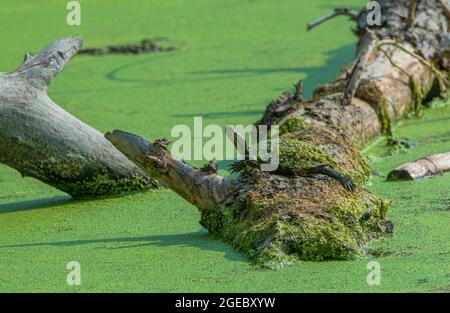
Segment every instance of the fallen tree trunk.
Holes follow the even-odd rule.
[[[414,180],[431,177],[437,175],[444,174],[442,173],[450,172],[450,152],[447,152],[434,155],[424,158],[418,160],[414,162],[410,162],[400,166],[395,169],[388,174],[388,180]]]
[[[367,25],[368,11],[362,10],[357,16],[350,14],[358,24],[356,34],[360,37],[355,61],[332,83],[317,87],[311,100],[304,102],[298,91],[294,97],[287,93],[269,105],[259,124],[280,125],[280,166],[284,171],[263,172],[247,166],[245,162],[234,168],[240,168],[238,178],[230,179],[192,167],[170,155],[164,141],[149,142],[137,136],[118,131],[106,135],[108,141],[99,133],[61,109],[48,98],[46,91],[51,80],[81,47],[80,38],[69,38],[55,43],[32,58],[28,57],[16,72],[0,75],[0,161],[19,170],[24,176],[32,176],[73,195],[111,194],[124,189],[147,188],[155,185],[152,176],[199,208],[201,215],[200,223],[212,233],[244,252],[261,265],[274,268],[297,260],[348,259],[364,255],[365,246],[369,241],[392,233],[392,223],[386,219],[388,203],[365,190],[364,184],[369,176],[368,166],[358,150],[364,143],[382,133],[391,134],[392,125],[410,111],[417,112],[423,99],[436,85],[444,98],[448,93],[448,20],[441,2],[436,0],[408,1],[380,0],[383,24],[379,27]],[[356,188],[352,193],[337,182],[336,173],[351,179]],[[306,166],[320,168],[322,160],[334,169],[312,174],[304,171]],[[124,154],[145,171],[138,169]]]
[[[105,136],[124,153],[150,175],[155,177],[199,208],[201,213],[201,224],[211,232],[249,256],[263,266],[275,268],[296,260],[348,259],[364,255],[365,246],[369,241],[392,233],[393,224],[386,219],[388,203],[365,190],[364,184],[369,176],[368,166],[358,150],[364,143],[383,133],[391,135],[392,125],[410,111],[417,112],[424,98],[436,84],[442,97],[447,97],[448,49],[444,42],[448,29],[448,18],[444,13],[442,3],[435,0],[411,1],[385,0],[380,2],[382,9],[382,26],[368,26],[367,21],[369,12],[363,9],[355,19],[358,23],[356,34],[360,37],[355,62],[346,68],[335,82],[317,87],[311,100],[302,102],[300,97],[284,94],[269,106],[259,124],[280,125],[280,165],[292,174],[262,172],[242,165],[238,179],[229,180],[191,167],[180,161],[174,163],[167,150],[161,150],[157,142],[151,143],[137,136],[119,131],[110,132]],[[320,158],[313,147],[321,149],[320,156],[335,165],[335,169],[353,180],[357,187],[354,192],[349,192],[329,175],[303,175],[298,169]],[[203,182],[191,188],[199,178]],[[318,24],[332,16],[318,20]],[[412,14],[410,5],[415,6]]]
[[[47,89],[51,81],[80,49],[82,45],[82,38],[72,37],[55,42],[33,57],[27,54],[23,63],[15,72],[0,75],[0,162],[17,169],[24,176],[33,177],[77,197],[88,196],[111,195],[129,191],[142,190],[155,187],[157,183],[130,161],[96,130],[85,124],[56,105],[47,95]]]

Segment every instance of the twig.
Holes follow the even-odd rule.
[[[402,68],[396,64],[395,63],[392,58],[388,53],[386,50],[379,48],[379,52],[380,50],[386,57],[393,67],[399,70],[400,71],[409,78],[413,77],[412,76]]]
[[[419,55],[409,50],[396,41],[394,40],[385,40],[381,42],[376,46],[379,48],[386,45],[392,45],[406,53],[416,59],[423,65],[429,68],[438,78],[440,80],[448,87],[449,86],[449,82],[446,76],[440,71],[431,63],[429,62]]]
[[[406,71],[395,63],[392,58],[388,53],[386,50],[379,48],[379,49],[385,56],[389,61],[393,67],[397,69],[405,75],[409,79],[409,83],[411,90],[412,96],[414,103],[414,108],[416,116],[419,117],[420,115],[421,95],[418,93],[417,88],[417,84],[414,79],[412,75],[411,75]]]
[[[392,45],[419,61],[423,65],[428,68],[436,75],[441,87],[441,92],[447,94],[447,90],[450,86],[450,84],[445,74],[438,70],[433,64],[414,52],[409,50],[395,40],[384,40],[379,42],[375,47],[378,51],[383,46],[388,45]],[[374,32],[368,28],[365,29],[373,39],[374,41],[378,40]]]
[[[342,100],[342,105],[350,105],[354,96],[356,93],[360,83],[361,79],[361,75],[366,69],[368,63],[375,50],[377,49],[375,44],[378,40],[373,33],[370,33],[370,30],[367,30],[373,38],[372,37],[373,41],[362,51],[357,59],[353,68],[350,74],[350,79],[345,89],[344,94]]]
[[[303,102],[303,91],[304,80],[300,80],[298,83],[294,84],[295,89],[295,93],[293,97],[293,100],[299,102]]]
[[[439,4],[440,3],[444,13],[447,17],[448,18],[450,19],[450,6],[447,4],[442,0],[438,0]]]
[[[416,16],[416,11],[418,3],[418,0],[410,0],[410,4],[409,6],[408,13],[407,28],[411,28],[413,26]]]
[[[333,13],[330,14],[322,17],[313,22],[308,24],[307,30],[309,31],[325,22],[334,18],[338,16],[343,15],[350,17],[350,18],[355,21],[359,18],[359,13],[355,11],[348,8],[336,8]]]

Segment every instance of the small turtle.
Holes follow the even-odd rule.
[[[215,160],[211,160],[203,166],[200,170],[205,173],[212,174],[217,174],[218,170],[217,163],[216,164]]]
[[[340,183],[346,190],[352,192],[355,188],[355,183],[348,177],[336,169],[337,162],[324,151],[315,145],[299,139],[281,139],[279,147],[279,164],[278,169],[270,173],[288,176],[308,176],[320,174],[325,175],[334,179]],[[262,162],[260,159],[254,161],[245,159],[234,163],[230,167],[233,172],[241,172],[250,169],[259,169]]]
[[[316,145],[314,145],[306,141],[298,139],[284,139],[280,141],[280,157],[279,166],[277,171],[279,174],[300,176],[304,176],[320,174],[328,176],[338,181],[346,190],[351,191],[355,190],[355,185],[353,181],[345,175],[336,169],[337,163],[330,155]]]

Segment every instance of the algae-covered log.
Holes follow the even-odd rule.
[[[369,176],[369,168],[359,150],[368,141],[381,134],[391,135],[392,125],[410,112],[417,112],[425,98],[437,95],[448,97],[448,59],[449,47],[445,44],[449,23],[441,2],[434,0],[423,0],[417,3],[407,0],[380,0],[382,25],[369,26],[367,22],[369,13],[365,8],[354,19],[357,23],[356,33],[359,38],[356,58],[335,81],[317,87],[311,100],[305,101],[287,92],[270,104],[258,124],[280,125],[280,166],[288,171],[265,172],[239,163],[239,177],[232,179],[221,178],[216,174],[204,173],[180,161],[175,167],[167,150],[154,149],[155,145],[139,137],[119,131],[108,134],[107,138],[146,172],[160,180],[199,208],[201,213],[201,224],[211,232],[249,256],[257,263],[274,269],[297,260],[349,259],[364,256],[366,243],[392,233],[394,225],[386,219],[389,203],[368,192],[364,186]],[[328,175],[312,175],[303,170],[307,164],[321,159],[352,180],[357,189],[352,192],[347,190],[339,182]],[[191,183],[200,177],[204,181],[214,183],[198,184],[193,190]],[[411,14],[411,5],[416,6]]]
[[[85,124],[56,105],[47,95],[47,89],[51,81],[81,48],[82,40],[77,36],[57,41],[41,51],[35,56],[26,55],[24,62],[17,70],[11,73],[0,73],[0,162],[17,169],[22,175],[36,178],[74,196],[90,196],[119,194],[123,192],[147,189],[155,187],[157,183],[130,161],[96,130]]]

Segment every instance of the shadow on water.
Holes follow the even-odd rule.
[[[41,247],[47,246],[54,247],[66,247],[88,245],[96,245],[95,249],[104,249],[109,250],[143,248],[149,246],[166,247],[170,246],[187,247],[192,247],[204,250],[221,252],[225,254],[225,258],[235,261],[247,262],[247,259],[242,255],[234,251],[231,247],[217,239],[206,230],[203,229],[197,232],[163,235],[131,237],[124,237],[97,239],[89,239],[66,241],[53,241],[32,243],[18,244],[0,245],[0,249],[14,248]],[[72,205],[79,202],[85,202],[90,200],[71,200],[71,196],[66,195],[60,196],[6,204],[0,204],[0,214],[23,211],[42,208],[59,207],[67,205]]]
[[[67,241],[44,242],[21,244],[5,245],[1,245],[0,249],[13,248],[19,248],[42,247],[46,246],[55,247],[68,247],[88,245],[97,245],[94,249],[104,249],[108,250],[127,249],[144,248],[149,246],[166,247],[172,246],[183,247],[194,247],[202,250],[215,251],[225,253],[225,257],[230,260],[235,261],[247,262],[247,259],[242,255],[236,252],[229,246],[217,240],[205,230],[188,233],[165,235],[146,236],[134,237],[124,237],[97,239],[90,239]],[[99,245],[111,245],[109,246],[97,246]]]
[[[288,67],[266,68],[221,69],[205,71],[198,71],[190,74],[202,76],[198,78],[202,80],[221,79],[234,79],[237,77],[246,76],[269,75],[277,73],[292,73],[305,74],[305,95],[309,95],[318,84],[325,83],[331,81],[336,77],[343,65],[352,61],[355,51],[355,47],[353,43],[325,53],[327,57],[327,61],[325,65],[318,67]],[[57,205],[70,200],[70,196],[60,196],[52,198],[27,201],[0,205],[0,214],[10,212]],[[258,111],[247,111],[243,112],[211,112],[204,114],[188,114],[176,115],[179,117],[190,117],[200,115],[212,118],[216,118],[239,115],[256,115],[261,113]],[[118,78],[119,72],[126,69],[149,61],[149,59],[142,59],[119,67],[113,70],[106,75],[109,79],[123,82],[128,80]],[[137,81],[141,81],[138,79],[130,79],[130,82]],[[169,53],[162,57],[172,55]]]
[[[190,79],[190,81],[207,80],[224,80],[265,75],[270,75],[284,73],[295,73],[300,76],[305,76],[304,93],[306,97],[310,97],[317,85],[333,81],[337,76],[344,65],[353,61],[355,52],[355,44],[350,44],[340,48],[326,52],[327,61],[325,65],[317,67],[286,67],[264,68],[219,69],[215,70],[199,71],[191,72],[191,75],[198,77],[194,79]],[[171,117],[187,117],[202,116],[206,118],[216,119],[225,117],[242,116],[255,116],[255,121],[263,112],[265,107],[263,103],[260,111],[222,112],[216,112],[180,114],[174,115]]]
[[[354,59],[355,49],[356,49],[353,43],[325,53],[327,60],[325,65],[316,67],[299,67],[249,68],[227,69],[203,70],[182,74],[182,77],[167,78],[165,79],[151,78],[150,74],[146,77],[139,78],[135,77],[122,77],[121,73],[135,67],[139,67],[150,62],[156,62],[161,58],[170,58],[179,54],[176,52],[167,53],[156,56],[148,56],[116,67],[104,74],[107,80],[123,83],[130,83],[119,87],[85,89],[81,90],[71,90],[51,93],[54,95],[97,92],[116,92],[125,89],[139,89],[148,87],[149,85],[160,86],[188,84],[193,84],[206,81],[221,81],[239,78],[247,78],[262,75],[270,75],[282,73],[295,73],[305,77],[305,81],[304,92],[307,97],[311,95],[315,87],[319,84],[329,82],[335,79],[343,65],[350,63]]]
[[[320,4],[318,7],[322,9],[328,9],[331,11],[328,13],[332,13],[335,9],[339,7],[339,6],[334,3],[330,3],[326,4]],[[364,7],[361,5],[352,5],[348,6],[348,5],[345,7],[353,10],[358,12]],[[340,17],[344,19],[347,17],[343,16],[345,17]],[[316,17],[319,18],[319,17],[320,16]]]
[[[39,199],[24,201],[16,202],[14,203],[0,204],[0,214],[14,212],[29,210],[54,206],[60,205],[66,203],[71,202],[71,197],[67,195],[63,195],[61,196],[57,196],[49,198]]]
[[[193,75],[203,76],[207,76],[208,80],[221,79],[235,79],[241,77],[247,77],[285,73],[294,73],[305,76],[304,93],[306,97],[309,97],[318,84],[327,83],[335,79],[344,65],[353,61],[356,49],[354,44],[350,44],[339,48],[326,52],[327,61],[325,65],[316,67],[298,67],[250,68],[228,69],[222,69],[192,72]]]
[[[261,68],[219,69],[214,70],[193,72],[189,74],[198,77],[191,80],[192,77],[167,80],[160,80],[125,78],[120,78],[118,73],[135,66],[139,66],[148,61],[148,59],[136,61],[120,66],[106,74],[107,79],[120,82],[143,83],[143,86],[132,86],[132,88],[145,87],[146,84],[173,84],[179,82],[191,82],[207,80],[223,80],[262,75],[270,75],[282,73],[296,73],[305,75],[305,95],[309,96],[318,84],[329,82],[336,78],[342,66],[352,61],[355,53],[355,45],[351,44],[326,53],[327,61],[325,65],[317,67],[289,67]],[[45,242],[11,245],[2,245],[0,248],[18,248],[22,247],[57,246],[67,247],[94,244],[118,244],[118,247],[106,247],[103,249],[128,249],[149,246],[157,246],[161,247],[174,246],[196,247],[203,250],[218,251],[225,253],[225,257],[231,260],[247,262],[245,257],[233,251],[232,248],[213,238],[210,234],[203,232],[194,232],[182,234],[138,237],[123,237],[99,239],[91,239],[67,241]],[[11,212],[73,203],[67,195],[52,198],[20,202],[0,205],[0,214]],[[252,115],[257,112],[211,112],[210,117],[214,118],[238,114]],[[222,163],[220,167],[226,167],[229,163]]]

